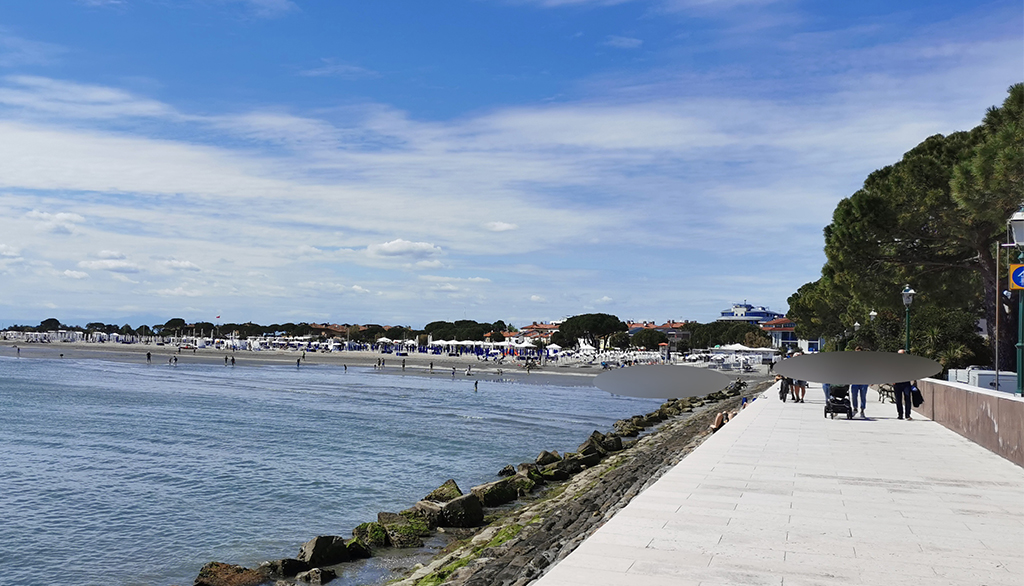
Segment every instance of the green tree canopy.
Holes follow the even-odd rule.
[[[1024,112],[1024,84],[1012,86],[1002,107],[990,109],[982,125],[970,131],[929,137],[908,152],[898,162],[870,174],[860,190],[837,204],[831,224],[824,229],[826,261],[820,280],[804,285],[790,299],[790,316],[797,324],[797,333],[803,337],[846,335],[855,321],[865,325],[868,311],[903,313],[900,290],[908,283],[918,292],[913,310],[923,316],[932,308],[956,309],[976,318],[985,317],[992,338],[995,334],[996,293],[1000,288],[994,269],[997,246],[1004,233],[1006,219],[1024,202],[1024,157],[1022,151],[1021,117]],[[935,325],[946,333],[934,339],[960,339],[961,332],[951,325]],[[1008,328],[1000,333],[1004,341],[1013,337]],[[969,352],[977,344],[964,343]]]
[[[38,327],[38,331],[43,332],[65,329],[58,319],[54,318],[49,318],[42,321]]]
[[[650,350],[657,350],[660,343],[667,343],[668,339],[666,334],[659,330],[653,329],[643,329],[632,336],[630,341],[633,346]]]
[[[627,325],[616,316],[602,313],[576,315],[567,319],[560,325],[558,330],[552,337],[552,342],[564,347],[572,347],[577,345],[579,339],[583,339],[596,346],[596,342],[615,332],[627,331]]]

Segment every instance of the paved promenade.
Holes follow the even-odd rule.
[[[868,420],[824,419],[822,389],[812,384],[805,404],[780,403],[776,386],[635,499],[535,584],[542,586],[834,585],[840,584],[988,586],[1024,584],[1024,469],[915,414],[912,421],[896,420],[895,405],[878,403],[876,394],[869,390]]]

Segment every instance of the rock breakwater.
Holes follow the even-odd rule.
[[[302,545],[296,558],[273,560],[252,569],[213,562],[204,566],[194,586],[325,583],[333,579],[339,566],[374,555],[375,548],[422,548],[424,538],[438,531],[451,535],[465,535],[468,528],[481,528],[469,537],[452,543],[428,565],[418,567],[398,583],[404,586],[433,586],[441,584],[520,585],[536,579],[548,565],[565,556],[602,521],[640,491],[648,481],[700,443],[717,413],[710,405],[729,409],[738,407],[742,386],[737,385],[701,398],[668,401],[653,412],[617,421],[607,434],[596,430],[573,452],[560,455],[555,451],[544,451],[533,461],[503,468],[501,479],[474,487],[464,494],[452,478],[409,508],[398,513],[380,512],[376,521],[364,523],[352,530],[352,537],[319,536]],[[658,432],[634,439],[643,432],[664,423]],[[509,511],[508,504],[521,499],[529,501]]]

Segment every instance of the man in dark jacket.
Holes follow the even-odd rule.
[[[902,419],[911,420],[912,390],[915,381],[905,381],[893,384],[895,402],[897,409],[898,419]],[[898,353],[903,354],[906,352],[901,348]]]

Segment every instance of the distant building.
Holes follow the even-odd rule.
[[[552,323],[542,323],[534,322],[530,325],[520,328],[519,337],[533,341],[542,341],[546,343],[550,343],[551,336],[558,330],[559,325]]]
[[[735,304],[729,309],[721,311],[721,317],[716,321],[743,322],[757,324],[768,321],[783,318],[784,314],[772,311],[764,306],[755,306],[745,302],[741,304]]]
[[[803,352],[819,352],[824,343],[820,338],[815,340],[809,340],[799,339],[795,333],[795,322],[784,317],[780,317],[759,324],[762,330],[770,336],[772,340],[772,347],[778,349],[796,348]]]
[[[665,334],[668,339],[669,351],[676,351],[680,342],[689,342],[692,333],[687,329],[687,322],[680,322],[669,320],[663,324],[657,325],[655,321],[627,322],[627,330],[630,337],[642,330],[647,329],[652,329],[660,331]]]

